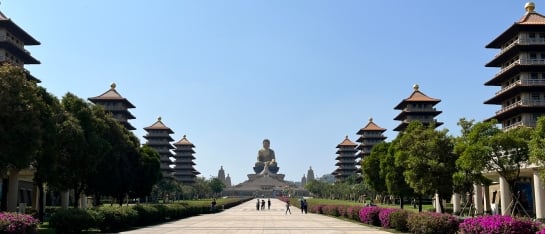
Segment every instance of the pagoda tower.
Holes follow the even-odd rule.
[[[358,145],[348,139],[347,135],[344,140],[339,144],[335,147],[339,149],[335,152],[339,155],[334,159],[339,160],[336,164],[337,168],[333,173],[330,173],[335,176],[337,182],[343,181],[347,178],[357,173],[358,170],[356,166],[356,161],[357,157],[356,155],[357,151],[356,146]]]
[[[225,176],[225,172],[222,165],[221,167],[220,165],[220,169],[219,169],[217,178],[222,182],[225,184],[226,177]]]
[[[225,180],[225,184],[227,188],[231,187],[232,186],[231,179],[230,175],[228,173]]]
[[[40,61],[31,56],[30,52],[25,49],[24,46],[40,45],[40,42],[35,39],[12,21],[1,12],[0,13],[0,63],[8,63],[24,68],[24,64],[40,64]],[[37,82],[37,83],[42,82],[33,76],[25,69],[28,78]]]
[[[396,116],[393,120],[398,120],[402,122],[393,130],[396,131],[404,131],[408,125],[412,121],[419,121],[425,125],[423,126],[428,126],[429,124],[434,123],[436,128],[440,126],[444,123],[436,121],[435,117],[443,111],[438,111],[434,106],[442,100],[429,97],[420,91],[418,85],[414,85],[413,88],[414,90],[411,95],[407,98],[402,100],[394,109],[401,110],[401,113]]]
[[[361,136],[355,141],[360,143],[357,148],[359,150],[358,157],[360,161],[371,153],[372,147],[377,144],[383,142],[387,138],[382,134],[387,130],[380,127],[374,123],[372,118],[370,118],[366,126],[365,126],[356,133]],[[360,165],[360,163],[357,164]]]
[[[109,90],[98,96],[94,97],[88,98],[88,100],[95,104],[103,106],[106,111],[112,114],[112,116],[120,122],[124,126],[129,130],[135,130],[136,128],[131,125],[127,120],[136,118],[127,110],[130,108],[136,108],[133,104],[125,98],[120,95],[116,90],[116,84],[112,83]]]
[[[196,158],[192,155],[196,152],[192,149],[196,146],[187,140],[186,135],[184,135],[182,139],[176,143],[174,143],[175,148],[174,151],[175,164],[174,173],[175,179],[179,181],[184,184],[193,184],[196,180],[196,176],[201,173],[194,169],[194,165],[197,165],[192,161]]]
[[[175,140],[169,135],[174,133],[171,129],[164,125],[164,124],[159,116],[158,119],[155,123],[148,127],[144,128],[148,133],[144,137],[147,141],[146,145],[147,145],[153,148],[159,153],[160,157],[160,167],[163,177],[172,177],[174,172],[173,155],[170,150],[175,148],[169,143]]]
[[[486,104],[501,105],[500,110],[496,111],[494,116],[487,120],[496,119],[501,125],[503,130],[508,130],[512,128],[520,126],[535,127],[537,118],[545,114],[545,16],[535,12],[535,5],[530,2],[525,5],[526,12],[523,17],[489,43],[485,48],[495,49],[499,49],[499,51],[492,60],[485,65],[487,67],[496,67],[500,69],[490,80],[485,83],[486,86],[498,86],[500,90],[495,93],[495,96],[484,102]]]
[[[315,180],[314,172],[311,166],[310,166],[309,170],[307,172],[307,182],[309,182]]]
[[[304,173],[301,179],[301,187],[303,187],[304,188],[307,183],[307,179]]]

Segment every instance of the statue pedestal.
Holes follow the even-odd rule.
[[[268,173],[270,174],[249,174],[247,175],[249,180],[252,181],[253,181],[259,178],[264,177],[269,177],[279,181],[284,181],[285,174],[274,174]]]

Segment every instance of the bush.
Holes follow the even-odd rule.
[[[477,234],[484,233],[497,234],[506,233],[529,234],[533,234],[539,231],[541,224],[537,222],[532,221],[528,219],[519,218],[515,218],[510,216],[494,215],[492,216],[489,215],[485,216],[481,216],[473,218],[468,218],[463,221],[459,226],[460,231],[465,234]]]
[[[343,205],[339,205],[338,207],[337,205],[337,210],[338,216],[343,217],[348,217],[347,208],[347,206]]]
[[[55,231],[57,233],[79,233],[84,230],[94,227],[96,223],[97,216],[96,212],[94,212],[82,209],[72,208],[67,209],[59,209],[50,217],[49,224]]]
[[[360,210],[364,207],[360,206],[352,206],[347,208],[347,217],[353,220],[360,221],[359,214]]]
[[[29,215],[23,214],[11,213],[7,212],[5,213],[0,213],[0,233],[7,233],[9,234],[13,233],[22,234],[32,234],[37,233],[37,225],[39,224],[39,220]]]
[[[380,208],[376,206],[367,206],[360,210],[359,215],[360,221],[364,223],[369,224],[376,226],[381,226],[380,220],[379,217]]]
[[[322,210],[323,214],[327,215],[332,216],[338,217],[339,215],[338,209],[336,205],[326,205],[322,207]]]
[[[409,231],[408,230],[407,222],[409,213],[408,211],[401,209],[395,209],[390,215],[390,221],[389,226],[394,229],[398,231],[405,232]]]
[[[457,234],[458,228],[460,221],[457,217],[449,214],[445,214],[430,212],[423,212],[421,213],[410,213],[408,217],[408,227],[410,232],[416,234],[433,234],[437,233],[450,234]]]
[[[98,209],[99,213],[102,215],[103,219],[99,222],[98,226],[101,232],[118,232],[126,229],[135,225],[138,218],[138,213],[136,210],[129,206],[122,207],[118,206],[113,206],[109,207],[102,207]]]
[[[378,215],[382,227],[386,228],[390,228],[390,216],[395,210],[399,210],[396,208],[381,208]]]
[[[323,209],[324,205],[315,205],[311,207],[310,212],[313,213],[319,214],[323,214]]]

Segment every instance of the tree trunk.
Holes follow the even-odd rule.
[[[437,199],[440,201],[438,201],[440,209],[440,212],[443,213],[444,213],[444,209],[441,195],[439,193],[437,197]]]
[[[422,195],[419,195],[418,198],[418,203],[419,201],[418,207],[418,211],[421,212],[422,212]]]
[[[404,200],[402,195],[401,197],[400,195],[400,208],[403,209],[404,207],[404,201],[402,200]]]
[[[44,185],[43,183],[39,183],[37,184],[38,190],[38,202],[37,200],[38,208],[38,218],[42,223],[44,220],[44,214],[45,208],[44,199],[45,193],[44,189]]]
[[[75,186],[74,191],[74,202],[73,206],[74,208],[78,208],[80,195],[81,195],[81,192],[78,188],[77,190],[77,186]]]

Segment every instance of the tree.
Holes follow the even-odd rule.
[[[389,194],[393,195],[400,196],[400,208],[403,209],[404,205],[404,197],[413,196],[415,191],[411,188],[405,180],[403,173],[406,169],[404,164],[400,162],[398,163],[396,158],[396,154],[401,151],[398,149],[399,139],[403,133],[400,133],[391,143],[390,147],[388,149],[388,153],[380,159],[380,175],[385,179],[385,183]],[[421,203],[421,196],[420,198],[420,205]],[[421,204],[420,207],[421,210]]]
[[[386,184],[384,179],[381,175],[380,168],[380,162],[381,158],[387,157],[389,146],[390,148],[390,143],[385,142],[381,142],[373,146],[370,155],[369,155],[362,159],[362,163],[361,167],[364,181],[368,186],[378,194],[384,194],[387,190]]]
[[[520,127],[507,131],[503,131],[497,127],[497,120],[475,123],[468,134],[467,141],[467,145],[460,155],[460,160],[464,163],[464,167],[469,168],[475,172],[495,172],[505,179],[509,186],[510,192],[513,193],[515,188],[515,184],[520,178],[520,169],[529,162],[529,141],[532,134],[532,129],[527,127]]]
[[[447,135],[448,130],[439,131],[435,130],[435,125],[431,124],[426,127],[420,121],[412,121],[408,126],[399,139],[398,150],[396,157],[396,164],[401,164],[406,166],[404,172],[405,180],[414,191],[416,193],[420,195],[428,195],[437,193],[441,199],[452,195],[452,175],[455,170],[455,164],[456,158],[453,152],[453,143],[452,138]],[[441,203],[441,211],[444,211]]]
[[[216,178],[211,178],[209,182],[209,186],[212,192],[216,195],[221,193],[225,187],[225,185],[220,179]]]
[[[134,183],[131,191],[133,197],[144,197],[150,195],[153,187],[162,177],[160,170],[160,156],[158,152],[154,149],[146,145],[139,148],[139,155],[140,155],[137,166],[136,171],[137,172],[134,179]],[[182,191],[184,190],[182,187]]]
[[[542,180],[545,180],[545,171],[542,169],[545,168],[545,115],[537,119],[536,127],[531,135],[531,139],[529,144],[530,158],[531,162],[537,165],[540,169],[540,175]]]

